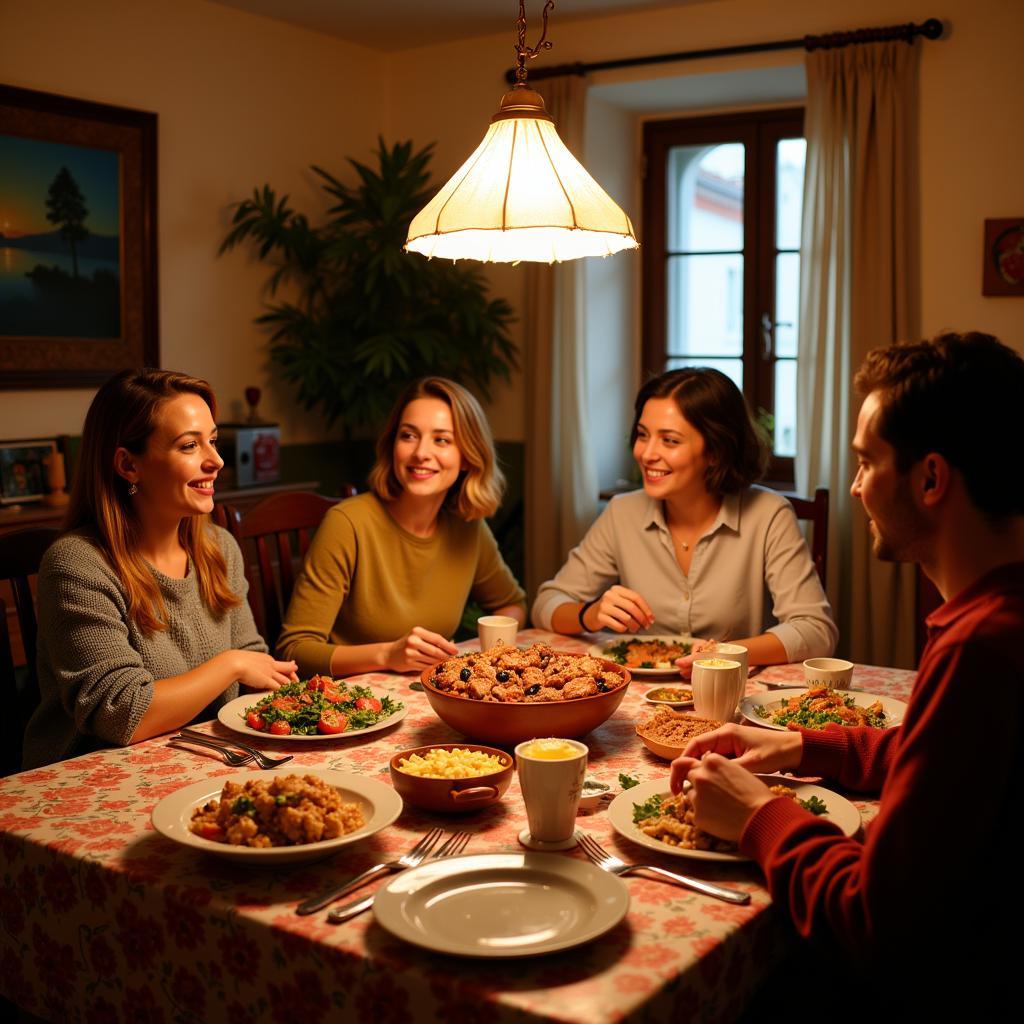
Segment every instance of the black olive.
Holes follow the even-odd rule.
[[[471,670],[468,668],[463,668],[460,672],[460,680],[465,682],[469,680],[471,676]]]
[[[508,681],[509,677],[509,673],[505,670],[501,670],[496,673],[496,678],[498,682],[503,683]]]
[[[444,673],[444,663],[439,663],[435,668],[434,675],[439,676]]]
[[[604,693],[610,692],[611,689],[604,680],[600,680],[597,684],[598,691]]]
[[[540,684],[533,684],[525,689],[524,694],[526,696],[531,696],[537,694],[541,688]]]

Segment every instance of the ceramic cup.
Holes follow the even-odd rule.
[[[706,657],[693,661],[691,683],[694,701],[694,710],[697,716],[725,722],[731,721],[745,689],[741,664],[737,661],[718,657]]]
[[[831,658],[813,658],[803,662],[805,684],[809,687],[816,686],[826,686],[836,689],[848,689],[851,685],[854,666],[851,662],[841,659]]]
[[[575,821],[586,772],[588,747],[577,740],[550,738],[524,741],[516,746],[515,753],[520,785],[526,807],[528,826],[519,836],[520,843],[530,848],[544,850],[567,849],[575,845]]]
[[[737,661],[741,664],[743,685],[746,686],[749,668],[748,649],[742,645],[725,642],[719,642],[709,650],[701,652],[701,657],[710,658],[723,658],[727,660]]]
[[[481,650],[486,650],[494,646],[500,641],[510,646],[515,645],[518,628],[518,623],[513,617],[497,615],[478,617],[477,624]]]

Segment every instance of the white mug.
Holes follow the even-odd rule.
[[[731,721],[744,690],[742,667],[738,661],[715,657],[695,659],[692,666],[691,685],[696,715],[723,722]]]
[[[832,658],[814,658],[803,661],[805,683],[808,687],[825,686],[835,689],[848,689],[851,684],[854,667],[853,663],[842,659]]]
[[[588,747],[578,740],[552,739],[547,741],[530,740],[519,743],[515,749],[516,762],[520,785],[525,803],[529,828],[520,834],[520,841],[530,847],[551,849],[557,846],[569,847],[574,844],[575,821],[587,765]],[[531,756],[530,745],[544,743],[561,744],[572,751],[569,755],[555,758]]]
[[[748,678],[749,666],[749,653],[747,648],[741,645],[727,642],[718,642],[712,647],[699,653],[700,658],[716,658],[720,657],[725,659],[740,662],[742,670],[741,674],[745,689]]]
[[[517,620],[509,616],[497,615],[490,615],[478,618],[477,623],[481,650],[486,650],[494,646],[500,641],[514,647],[519,626]]]

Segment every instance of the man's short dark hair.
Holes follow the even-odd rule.
[[[931,451],[940,454],[962,474],[970,497],[981,511],[994,520],[1024,513],[1024,358],[989,334],[971,333],[942,333],[927,341],[900,343],[871,351],[855,378],[855,387],[864,396],[877,391],[880,402],[878,434],[895,449],[898,470],[904,472]]]

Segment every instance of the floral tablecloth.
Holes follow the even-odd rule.
[[[199,754],[170,748],[164,736],[128,748],[102,751],[0,781],[0,994],[47,1020],[87,1024],[286,1021],[445,1022],[730,1020],[781,959],[794,941],[752,865],[721,865],[663,856],[663,865],[745,889],[753,895],[749,906],[735,907],[649,878],[629,876],[631,907],[626,920],[600,939],[572,951],[526,960],[470,961],[422,951],[386,934],[367,913],[339,927],[326,923],[325,914],[297,917],[295,903],[326,885],[407,850],[432,824],[453,824],[474,832],[467,853],[514,851],[526,817],[516,780],[501,803],[472,815],[446,819],[407,807],[394,826],[321,862],[272,870],[240,866],[178,845],[152,831],[149,812],[162,797],[201,778],[242,772]],[[262,749],[296,755],[283,771],[312,767],[341,769],[388,782],[388,759],[395,750],[459,738],[435,717],[422,694],[409,689],[414,678],[374,673],[359,680],[405,701],[410,713],[394,730],[318,744],[259,741]],[[633,732],[649,685],[635,680],[615,716],[587,737],[592,775],[614,784],[623,770],[643,781],[667,776],[667,764],[644,749]],[[904,699],[909,696],[913,672],[858,666],[855,687]],[[578,821],[626,861],[646,852],[615,835],[602,810]],[[801,678],[801,666],[777,666],[750,680],[750,692]],[[581,650],[587,641],[524,630],[522,639],[544,639],[563,649]],[[856,801],[866,820],[873,815],[873,803]],[[225,736],[231,733],[214,721],[202,728]]]

